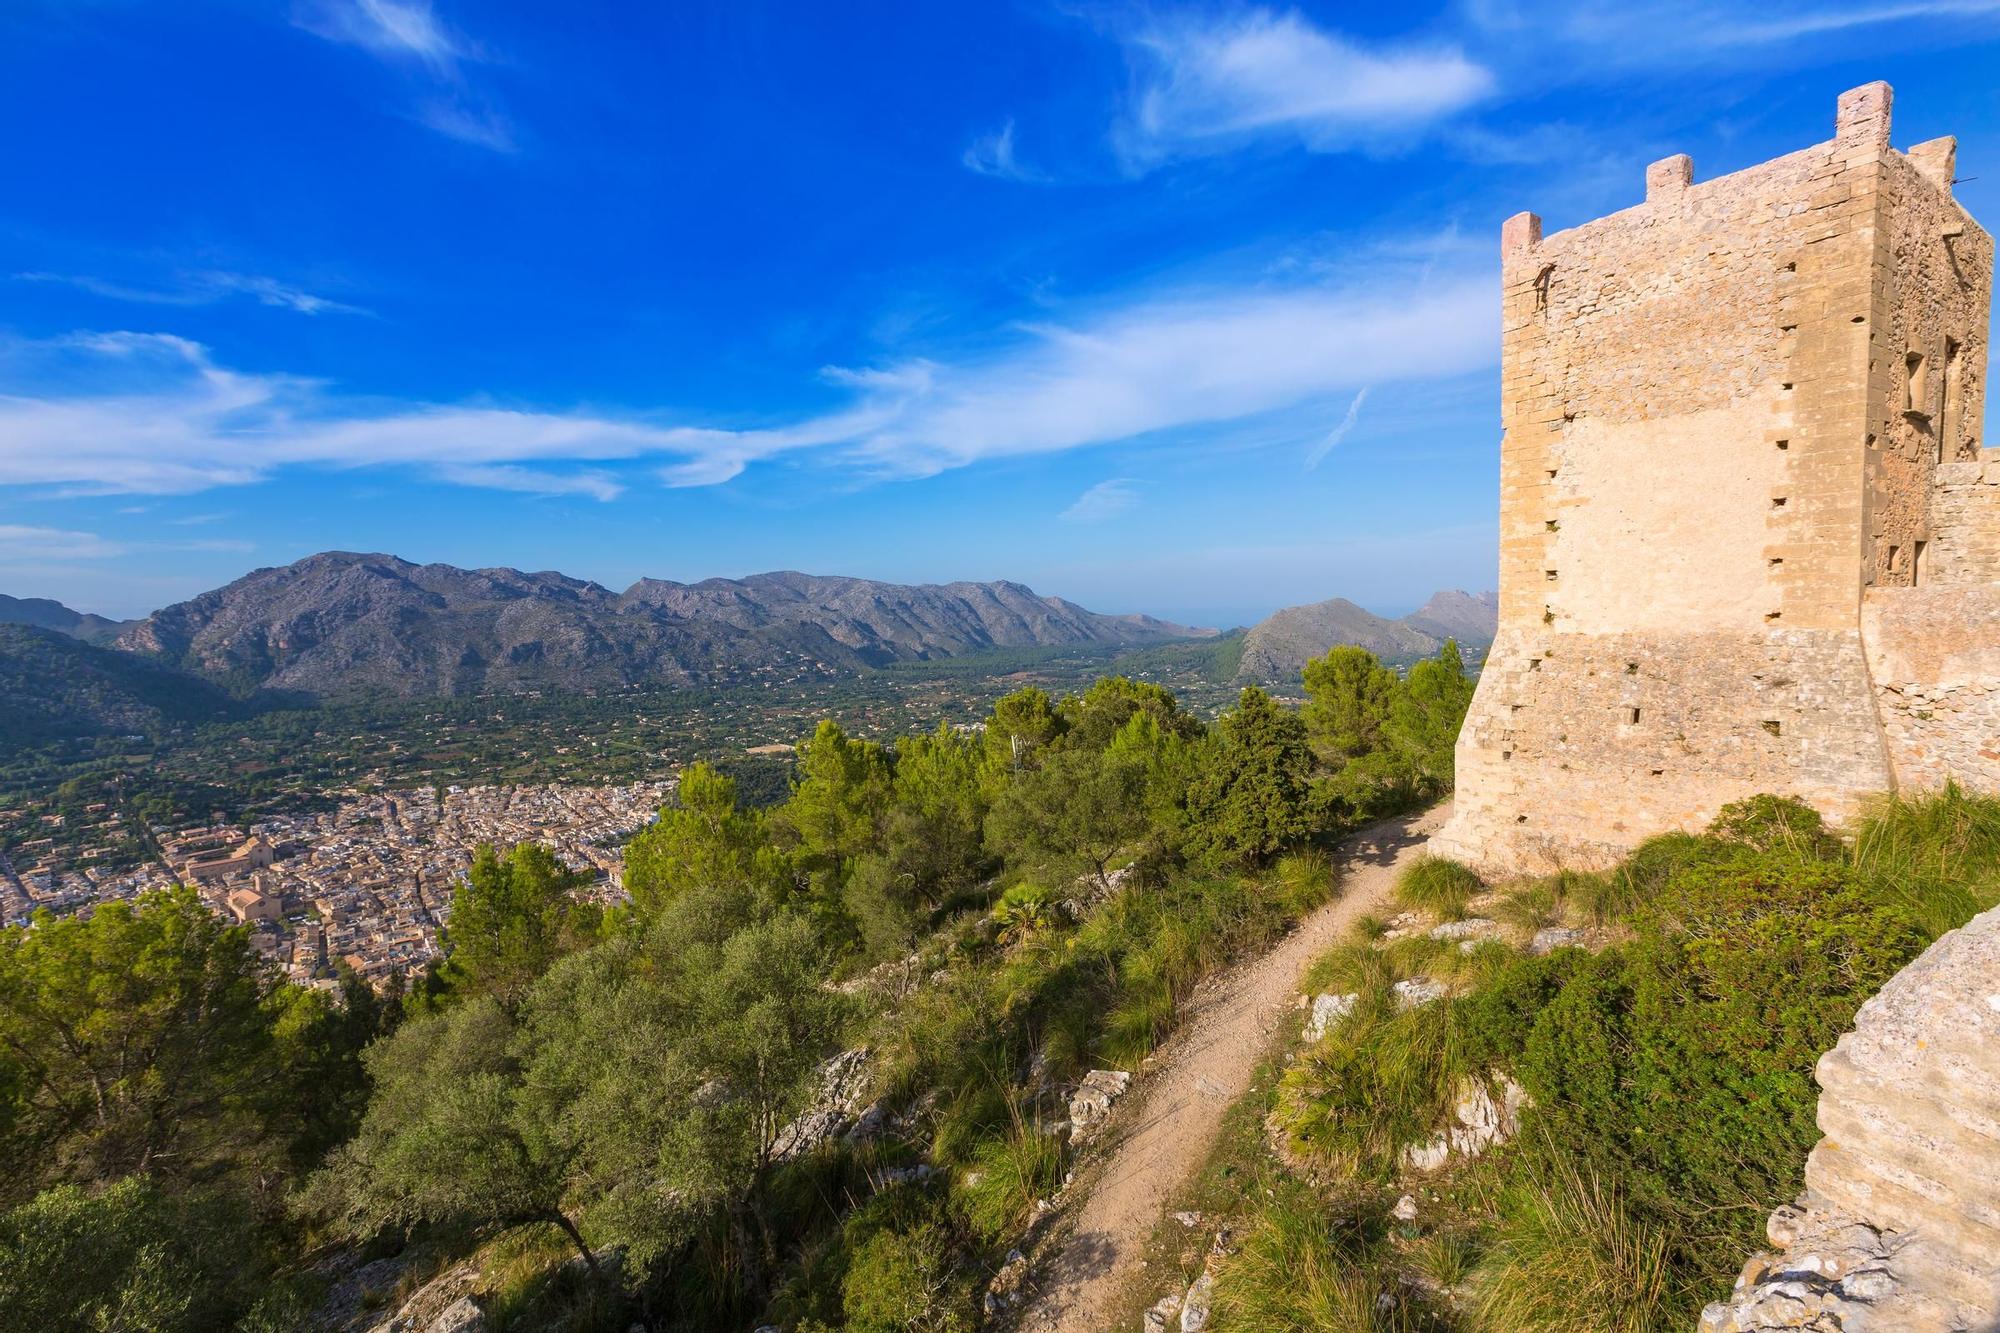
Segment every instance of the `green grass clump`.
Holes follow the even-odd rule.
[[[1410,1293],[1383,1261],[1378,1241],[1384,1224],[1380,1214],[1328,1201],[1302,1182],[1281,1177],[1271,1180],[1238,1250],[1224,1261],[1217,1276],[1215,1306],[1218,1333],[1255,1330],[1259,1333],[1429,1333],[1449,1325]]]
[[[1281,856],[1276,862],[1269,877],[1270,890],[1279,906],[1290,916],[1301,917],[1329,900],[1336,894],[1337,876],[1331,857],[1317,849],[1306,849]]]
[[[1016,1234],[1026,1221],[1035,1202],[1053,1193],[1060,1183],[1064,1162],[1062,1145],[1054,1136],[1039,1134],[1022,1124],[1015,1124],[1006,1135],[985,1140],[972,1152],[970,1164],[959,1180],[955,1198],[970,1228],[990,1245]]]
[[[1521,1180],[1506,1198],[1492,1248],[1474,1273],[1478,1327],[1498,1333],[1658,1333],[1690,1326],[1681,1301],[1675,1301],[1665,1227],[1632,1209],[1615,1185],[1550,1153],[1542,1158],[1549,1170]]]
[[[1464,918],[1469,900],[1482,891],[1483,886],[1477,876],[1461,863],[1445,858],[1426,855],[1415,861],[1400,877],[1395,892],[1397,902],[1405,909],[1430,913],[1443,921],[1455,921]]]
[[[1930,935],[1938,935],[1964,924],[1973,916],[2000,903],[2000,799],[1970,795],[1953,783],[1937,793],[1912,799],[1886,798],[1857,827],[1851,858],[1857,874],[1882,898],[1913,916]]]

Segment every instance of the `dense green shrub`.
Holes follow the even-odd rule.
[[[1840,866],[1742,850],[1726,862],[1687,866],[1641,914],[1637,940],[1577,967],[1534,1025],[1518,1068],[1537,1106],[1532,1118],[1555,1144],[1622,1182],[1635,1203],[1676,1220],[1676,1247],[1718,1269],[1751,1239],[1765,1210],[1795,1192],[1804,1156],[1816,1138],[1812,1064],[1850,1022],[1859,1005],[1920,949],[1925,939],[1910,918],[1867,893]]]

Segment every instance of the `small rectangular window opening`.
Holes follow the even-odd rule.
[[[1787,503],[1787,497],[1773,497],[1772,502],[1772,508],[1777,509],[1785,507]]]
[[[1770,557],[1768,563],[1770,567],[1775,568],[1782,566],[1785,563],[1783,557]]]
[[[1780,451],[1788,451],[1789,447],[1789,439],[1779,439],[1775,442],[1776,448]]]
[[[1558,573],[1557,569],[1545,569],[1545,580],[1551,582],[1557,581]]]
[[[1545,520],[1545,531],[1552,533],[1559,531],[1559,522],[1554,519]]]
[[[1623,709],[1625,724],[1630,725],[1636,725],[1640,722],[1641,711],[1639,707],[1629,706]]]
[[[1921,351],[1911,351],[1906,354],[1906,369],[1904,407],[1906,412],[1923,413],[1927,406],[1927,387],[1925,381],[1925,359]]]
[[[1926,580],[1927,572],[1927,555],[1928,541],[1918,540],[1913,543],[1912,566],[1912,586],[1921,586]]]
[[[1891,543],[1888,547],[1884,568],[1884,573],[1893,576],[1897,571],[1901,546]]]
[[[1780,736],[1782,731],[1781,724],[1778,720],[1764,720],[1761,725],[1764,731],[1773,736]]]
[[[1530,658],[1528,664],[1528,671],[1540,671],[1542,666],[1542,658]]]
[[[1782,612],[1776,610],[1766,613],[1764,618],[1767,623],[1775,623],[1780,621]]]
[[[1628,661],[1625,666],[1625,674],[1630,675],[1636,675],[1638,672],[1638,663],[1635,661]]]

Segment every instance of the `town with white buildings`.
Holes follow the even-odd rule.
[[[377,986],[421,969],[440,954],[439,934],[453,894],[481,843],[503,849],[529,841],[549,845],[568,866],[594,874],[594,892],[610,901],[622,897],[622,843],[652,820],[676,787],[670,779],[621,786],[549,785],[424,788],[353,796],[331,810],[268,818],[246,828],[226,826],[153,832],[159,856],[135,868],[105,872],[82,860],[74,866],[0,864],[0,908],[6,924],[22,924],[40,909],[64,915],[180,882],[193,886],[217,912],[252,926],[257,949],[299,984],[329,983],[342,964]]]

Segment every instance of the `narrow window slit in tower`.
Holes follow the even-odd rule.
[[[1551,582],[1557,581],[1558,573],[1557,569],[1545,569],[1545,580]]]
[[[1776,448],[1780,451],[1788,451],[1789,447],[1789,439],[1779,439],[1775,442]]]
[[[1909,413],[1923,414],[1927,407],[1927,389],[1924,376],[1925,371],[1923,354],[1917,350],[1906,353],[1905,364],[1906,375],[1905,381],[1904,410]]]
[[[1887,547],[1887,555],[1883,572],[1893,574],[1898,566],[1898,559],[1900,552],[1900,546],[1892,544]]]
[[[1762,722],[1762,727],[1764,731],[1773,736],[1780,736],[1782,730],[1780,721],[1767,719]]]
[[[1626,725],[1637,725],[1640,720],[1641,712],[1640,707],[1632,706],[1623,709]]]
[[[1945,341],[1943,400],[1937,433],[1937,462],[1942,463],[1953,457],[1956,442],[1953,437],[1955,426],[1962,413],[1962,380],[1961,347],[1958,340],[1947,337]]]
[[[1912,554],[1912,586],[1921,586],[1925,581],[1927,570],[1926,554],[1928,543],[1924,540],[1917,540],[1913,543]]]

